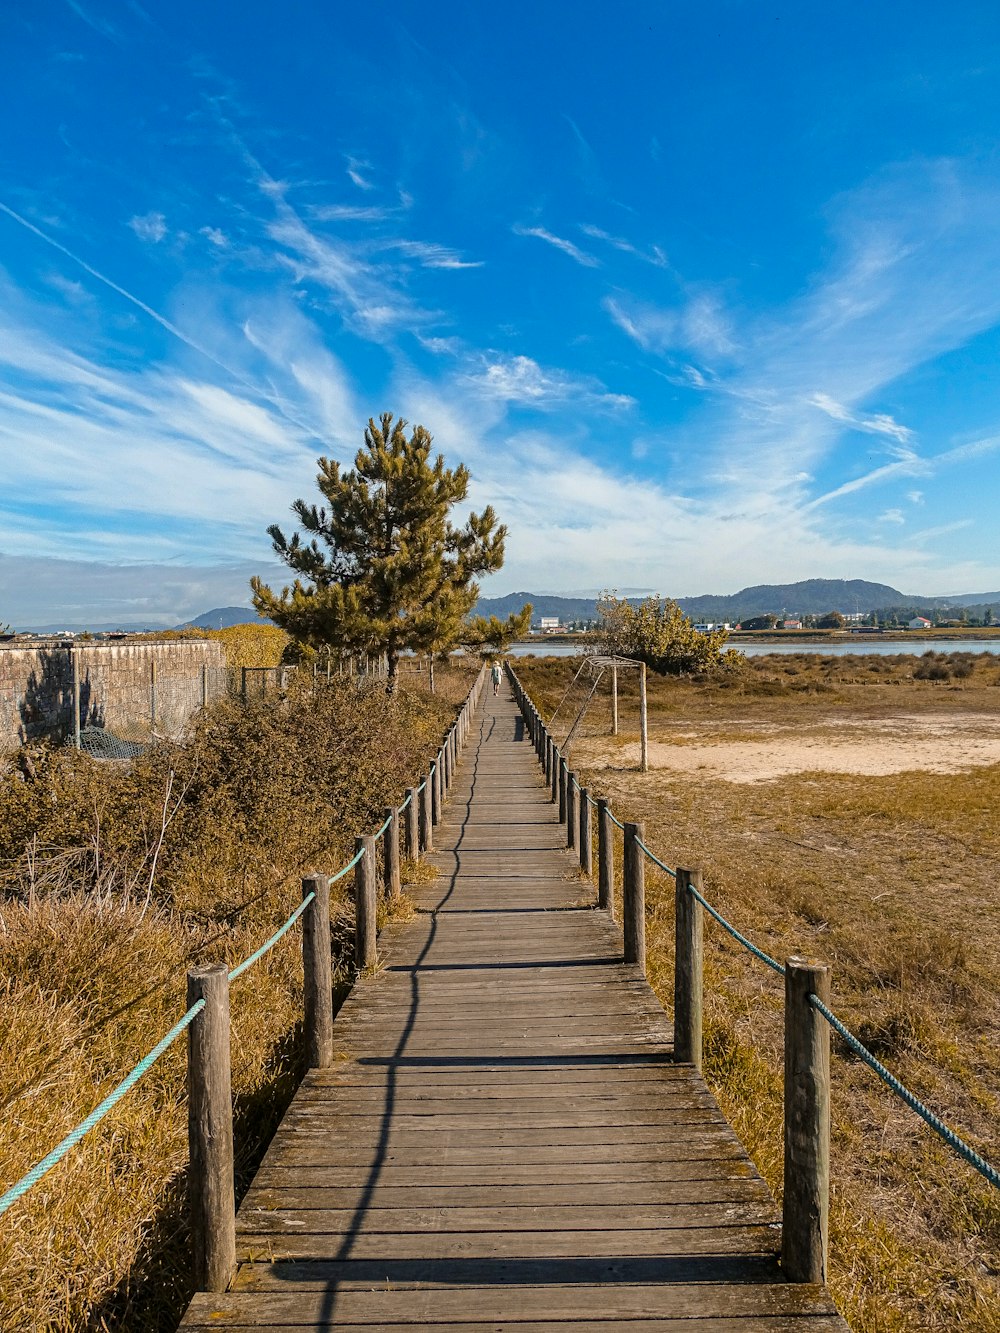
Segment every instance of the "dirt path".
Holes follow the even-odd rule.
[[[650,741],[649,760],[651,769],[685,771],[704,778],[744,784],[762,782],[805,771],[880,776],[912,770],[952,773],[1000,763],[1000,716],[987,713],[957,715],[945,714],[904,715],[876,720],[830,718],[808,726],[753,728],[762,734],[743,740],[713,741],[688,725],[672,742]],[[639,763],[639,744],[628,744],[620,752],[626,765]]]

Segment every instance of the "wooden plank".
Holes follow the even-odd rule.
[[[847,1333],[823,1288],[782,1282],[776,1259],[779,1214],[701,1077],[672,1061],[672,1027],[637,966],[622,964],[622,937],[580,875],[512,703],[488,693],[469,732],[474,763],[459,762],[429,862],[439,876],[409,889],[418,911],[378,937],[378,967],[355,986],[335,1023],[333,1064],[306,1076],[244,1200],[237,1222],[238,1272],[230,1294],[195,1297],[181,1329],[421,1329],[436,1333],[562,1333],[590,1329],[628,1333],[697,1327],[700,1333]]]
[[[554,1257],[610,1257],[624,1253],[665,1258],[682,1255],[777,1255],[778,1233],[774,1226],[708,1226],[666,1230],[589,1231],[481,1232],[382,1233],[364,1230],[347,1239],[337,1234],[303,1231],[290,1235],[237,1230],[237,1252],[242,1261],[292,1259],[335,1259],[349,1257],[365,1259],[411,1259],[496,1258],[546,1255]]]
[[[336,1312],[337,1322],[372,1322],[372,1308],[376,1306],[381,1322],[414,1327],[433,1321],[446,1322],[467,1317],[470,1307],[488,1310],[493,1302],[501,1301],[506,1318],[564,1320],[676,1318],[701,1321],[706,1318],[813,1317],[830,1313],[830,1302],[823,1289],[809,1284],[772,1283],[672,1284],[665,1293],[662,1285],[584,1284],[557,1287],[521,1285],[483,1287],[395,1289],[390,1285],[374,1293],[352,1287],[255,1291],[255,1306],[276,1325],[285,1325],[289,1319],[317,1321]],[[248,1305],[248,1297],[240,1291],[206,1301],[219,1319]]]

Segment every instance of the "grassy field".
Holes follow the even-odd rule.
[[[621,682],[621,735],[611,738],[608,687],[603,684],[573,744],[571,762],[595,793],[610,796],[617,815],[644,821],[647,842],[669,864],[703,868],[708,899],[773,957],[810,953],[832,964],[835,1011],[888,1066],[995,1164],[1000,1161],[1000,822],[1000,658],[943,653],[933,657],[759,657],[735,677],[713,682],[649,679],[651,772],[638,773],[636,686]],[[953,1154],[837,1040],[834,1045],[834,1100],[831,1286],[855,1333],[894,1333],[923,1329],[1000,1330],[1000,1194]],[[721,1103],[778,1198],[781,1190],[781,981],[709,921],[706,942],[706,1073]],[[650,978],[666,1005],[672,1000],[673,884],[657,873],[646,880]],[[563,658],[518,662],[521,680],[547,718],[562,697],[577,665]],[[554,729],[561,740],[586,693],[582,680],[560,710]]]
[[[349,681],[287,699],[212,706],[183,744],[156,746],[130,765],[109,765],[73,751],[34,746],[0,763],[0,1130],[0,1191],[9,1187],[82,1119],[160,1038],[184,1011],[185,972],[194,962],[240,962],[265,941],[301,899],[300,876],[316,868],[331,873],[351,856],[355,837],[380,825],[384,807],[419,780],[471,682],[472,669],[439,670],[436,697],[407,678],[393,707],[379,688],[358,692]],[[95,1130],[0,1220],[0,1329],[7,1333],[35,1330],[173,1330],[191,1292],[186,1209],[185,1041],[181,1038]],[[232,987],[232,1043],[238,1185],[244,1189],[300,1074],[301,961],[298,931],[293,931]],[[347,878],[335,889],[333,939],[337,979],[345,988],[352,971],[353,918]]]

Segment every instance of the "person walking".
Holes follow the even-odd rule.
[[[502,681],[502,669],[499,661],[494,660],[491,670],[491,677],[493,688],[493,693],[495,697],[499,694],[500,685]]]

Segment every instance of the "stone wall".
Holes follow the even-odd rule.
[[[0,748],[10,750],[31,739],[71,740],[74,733],[74,675],[79,681],[80,727],[97,726],[138,741],[154,734],[176,736],[197,708],[226,692],[228,675],[221,643],[207,640],[181,640],[168,642],[82,643],[71,646],[61,643],[29,646],[0,646]]]

